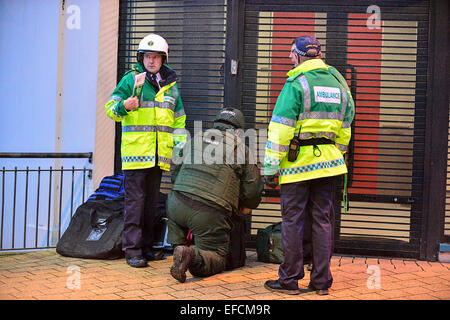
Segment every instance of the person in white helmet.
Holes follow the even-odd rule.
[[[121,151],[122,167],[124,175],[125,200],[124,205],[124,228],[122,240],[122,245],[127,263],[133,267],[147,267],[147,261],[155,260],[155,254],[152,249],[154,238],[153,232],[155,215],[161,182],[162,171],[170,171],[172,153],[174,146],[182,148],[186,140],[186,135],[184,130],[186,117],[177,84],[177,74],[167,65],[169,48],[165,38],[155,34],[149,34],[140,41],[137,52],[137,63],[123,77],[110,97],[105,107],[107,115],[114,120],[122,123]]]

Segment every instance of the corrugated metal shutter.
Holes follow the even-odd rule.
[[[119,64],[118,81],[136,62],[136,51],[140,40],[149,33],[157,33],[166,39],[169,45],[169,66],[174,69],[179,77],[178,85],[187,117],[186,127],[193,135],[194,127],[194,121],[202,121],[201,125],[203,129],[208,128],[212,125],[212,121],[218,110],[222,107],[224,99],[224,90],[223,67],[225,60],[226,4],[224,0],[198,1],[150,1],[122,0],[120,4]],[[167,192],[171,187],[169,175],[165,172],[162,183],[162,191]],[[116,141],[116,150],[120,150],[120,140],[118,147]],[[121,163],[119,158],[115,163]]]
[[[341,206],[337,204],[335,239],[336,251],[346,251],[394,255],[408,257],[418,257],[422,223],[422,203],[426,78],[427,73],[428,1],[362,1],[349,5],[336,1],[278,1],[272,4],[261,0],[247,0],[245,10],[243,106],[247,114],[255,114],[253,127],[263,129],[267,128],[276,99],[286,79],[285,74],[292,66],[289,55],[292,40],[300,35],[308,34],[316,36],[322,44],[326,62],[338,68],[347,78],[353,92],[357,110],[349,162],[351,167],[349,192],[350,206],[347,214],[340,214]],[[263,204],[253,213],[251,233],[254,237],[258,229],[280,220],[279,198],[274,194],[265,198]],[[381,20],[374,19],[374,9],[380,12]],[[259,141],[258,147],[263,149],[266,141]]]

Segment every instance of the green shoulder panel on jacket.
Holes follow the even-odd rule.
[[[333,67],[329,67],[329,72],[336,77],[341,84],[343,86],[347,93],[349,98],[347,101],[347,106],[346,113],[344,117],[344,121],[348,122],[352,122],[353,119],[355,114],[355,106],[354,102],[350,89],[346,80],[342,75],[337,69]]]
[[[347,82],[340,72],[335,68],[330,66],[328,70],[330,74],[334,75],[338,80],[344,87],[349,93],[350,91],[350,90],[348,86]]]
[[[176,94],[175,108],[174,111],[177,112],[183,110],[184,110],[184,108],[181,97],[180,92],[176,83],[173,90],[176,90],[177,93]]]
[[[296,73],[292,75],[287,78],[287,82],[291,82],[295,80],[300,76],[304,74],[303,72],[300,72]]]
[[[302,93],[303,91],[299,82],[297,81],[293,81],[296,77],[294,76],[292,81],[287,81],[279,95],[277,100],[273,111],[273,115],[281,117],[290,119],[296,121],[299,113],[300,113],[300,101],[302,101]]]

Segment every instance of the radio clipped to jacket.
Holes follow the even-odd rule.
[[[288,160],[289,162],[293,162],[296,161],[297,158],[300,150],[300,140],[299,136],[300,136],[301,127],[300,125],[299,131],[297,135],[294,135],[293,139],[290,141],[288,153]]]
[[[300,148],[300,138],[299,140],[298,136],[294,136],[290,143],[289,147],[288,156],[288,160],[289,162],[293,162],[297,159]]]

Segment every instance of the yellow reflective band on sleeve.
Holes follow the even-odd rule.
[[[269,125],[268,140],[269,141],[278,145],[289,145],[290,141],[293,137],[295,132],[295,128],[294,126],[290,126],[275,122],[271,122]]]
[[[121,100],[122,102],[122,98],[117,96],[111,96],[110,100],[106,103],[105,107],[106,115],[115,121],[119,122],[123,120],[124,116],[120,114],[117,108],[118,105]]]
[[[335,142],[341,152],[345,152],[347,151],[347,147],[350,141],[351,137],[351,128],[341,128],[338,133],[338,135],[335,140]]]
[[[271,123],[277,123],[285,125],[291,127],[295,127],[296,125],[296,120],[291,119],[284,117],[276,115],[273,115],[271,119]]]
[[[180,118],[184,116],[185,117],[181,120],[185,120],[186,118],[185,110],[183,109],[180,110],[175,112],[174,113],[174,117],[176,122],[178,117],[179,118]]]
[[[270,149],[277,152],[287,152],[289,148],[289,145],[281,145],[271,141],[267,140],[266,147],[268,149]]]
[[[336,147],[343,153],[347,152],[348,147],[347,145],[343,145],[341,144],[335,143]]]

